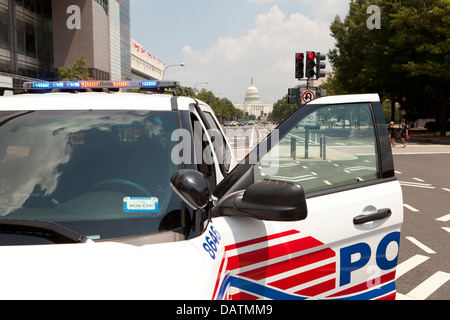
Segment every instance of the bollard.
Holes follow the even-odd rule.
[[[305,159],[308,159],[309,157],[309,137],[310,133],[309,132],[309,128],[307,127],[305,127]]]
[[[296,160],[296,138],[292,137],[291,140],[291,157],[294,159],[292,160]]]
[[[320,138],[320,156],[318,157],[323,158],[323,134]]]

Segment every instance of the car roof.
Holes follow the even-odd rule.
[[[372,102],[380,101],[379,95],[375,93],[369,93],[367,94],[355,94],[343,95],[329,96],[321,97],[311,101],[309,104],[325,104],[348,103]]]
[[[123,93],[123,92],[114,93],[98,92],[87,92],[85,93],[53,93],[31,94],[24,94],[0,97],[0,110],[98,110],[122,110],[126,109],[139,110],[147,110],[172,111],[172,95],[162,94]],[[179,110],[189,110],[189,105],[196,102],[193,98],[184,96],[177,96],[177,104]],[[199,101],[201,108],[205,110],[211,109],[204,103]]]

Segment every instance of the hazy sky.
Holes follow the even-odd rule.
[[[287,89],[300,83],[294,77],[294,52],[319,51],[325,54],[334,47],[334,40],[330,35],[329,27],[337,14],[343,19],[348,12],[350,0],[229,0],[223,1],[209,0],[131,0],[131,37],[167,65],[185,63],[186,67],[171,67],[166,71],[165,79],[179,80],[183,86],[193,86],[199,82],[209,81],[210,85],[200,84],[197,88],[206,88],[213,91],[216,95],[230,99],[234,103],[243,103],[246,90],[249,86],[252,78],[259,91],[262,103],[273,103],[287,94]]]

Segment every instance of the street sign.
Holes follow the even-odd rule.
[[[302,95],[302,99],[304,103],[307,103],[315,99],[315,93],[313,91],[307,90],[308,91],[304,91]]]

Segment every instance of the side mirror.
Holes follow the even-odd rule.
[[[195,170],[189,169],[183,169],[179,170],[172,175],[170,182],[172,189],[180,196],[182,200],[194,210],[201,209],[205,208],[209,202],[211,198],[211,192],[209,183],[206,177],[201,173]]]
[[[289,182],[265,179],[256,182],[250,186],[244,191],[234,193],[228,196],[218,204],[220,215],[227,216],[232,216],[251,217],[262,220],[273,221],[295,221],[304,220],[307,216],[307,207],[305,194],[303,189],[300,185]]]
[[[229,216],[250,217],[261,220],[274,221],[297,221],[305,219],[307,215],[306,197],[303,189],[300,185],[293,183],[284,181],[270,180],[267,179],[258,181],[251,185],[246,190],[233,193],[222,199],[213,210],[220,213],[213,216]],[[182,200],[194,210],[203,209],[209,204],[212,198],[210,186],[206,177],[201,173],[195,170],[189,169],[183,169],[173,173],[170,183],[173,190],[180,196]]]

